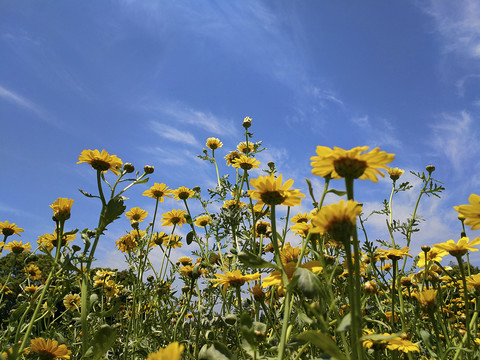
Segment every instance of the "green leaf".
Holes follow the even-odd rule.
[[[213,342],[209,347],[206,343],[201,349],[198,355],[198,360],[229,360],[232,358],[227,346],[222,343],[218,342]]]
[[[334,189],[330,189],[326,192],[328,193],[332,193],[336,195],[341,197],[346,195],[347,193],[346,191],[342,191]]]
[[[337,331],[340,332],[348,331],[350,329],[351,325],[351,313],[347,313],[343,318],[340,323],[338,327],[337,326]]]
[[[106,325],[101,325],[99,329],[94,336],[93,341],[93,348],[94,360],[100,359],[111,347],[115,341],[117,337],[117,330],[110,326],[105,324]]]
[[[321,290],[321,282],[319,278],[312,272],[307,269],[299,267],[295,270],[294,277],[298,279],[297,288],[299,290],[308,298],[312,298],[319,294]]]
[[[240,251],[238,254],[238,259],[245,265],[251,268],[277,268],[276,265],[275,265],[265,260],[259,256],[247,251]]]
[[[106,226],[111,223],[117,219],[122,215],[126,208],[124,204],[125,197],[121,196],[117,196],[110,200],[107,205],[105,213],[103,217],[104,222],[104,226]]]
[[[27,302],[25,302],[19,306],[11,315],[10,320],[12,322],[17,320],[20,316],[24,314],[27,309],[29,305],[29,303]]]
[[[79,190],[84,196],[92,198],[100,198],[99,196],[88,193],[83,191],[84,190],[79,189]]]
[[[189,245],[193,242],[194,238],[194,234],[195,234],[193,230],[189,232],[186,237],[186,241],[187,245]]]
[[[328,354],[333,357],[339,360],[348,360],[346,356],[340,350],[330,337],[318,330],[308,330],[303,333],[299,334],[296,339],[301,341],[310,343]]]
[[[243,337],[246,342],[252,347],[256,345],[255,342],[254,330],[253,326],[253,322],[251,318],[249,313],[245,312],[243,312],[240,317],[240,329]]]

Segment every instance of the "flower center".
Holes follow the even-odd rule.
[[[103,160],[96,159],[91,162],[92,169],[93,168],[96,170],[106,171],[107,170],[110,168],[110,164],[107,162]]]
[[[164,192],[159,190],[155,190],[152,192],[155,197],[158,198],[162,197],[164,194]]]
[[[278,191],[267,191],[261,194],[261,199],[264,203],[272,206],[281,204],[286,198],[287,197],[282,195],[282,192]]]
[[[334,161],[334,166],[335,170],[341,177],[345,178],[349,177],[354,178],[359,178],[364,172],[367,167],[367,163],[365,161],[356,159],[346,158],[342,158]]]
[[[4,234],[2,235],[9,236],[10,236],[14,234],[14,230],[11,228],[3,228],[2,233]]]

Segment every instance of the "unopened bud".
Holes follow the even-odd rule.
[[[246,130],[247,129],[251,126],[251,123],[252,119],[248,116],[244,118],[243,122],[243,126]]]
[[[154,172],[154,168],[153,166],[145,165],[144,168],[144,172],[147,174],[152,174]]]
[[[435,171],[435,166],[431,165],[427,165],[426,167],[426,171],[430,174]]]
[[[127,173],[131,173],[135,171],[135,168],[133,164],[129,163],[125,163],[123,167],[124,171]]]
[[[421,249],[422,251],[427,253],[428,252],[431,250],[430,246],[426,245],[422,245],[424,246],[421,246]]]

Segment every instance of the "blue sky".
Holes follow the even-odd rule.
[[[310,160],[317,145],[347,147],[367,145],[398,154],[392,166],[421,172],[428,163],[437,166],[434,175],[446,188],[441,200],[427,197],[421,205],[422,231],[414,236],[412,248],[458,238],[460,229],[453,206],[468,203],[468,195],[479,192],[480,29],[480,4],[475,1],[411,1],[393,2],[371,1],[155,1],[151,0],[42,2],[3,0],[0,5],[0,113],[3,134],[0,148],[3,160],[0,205],[0,221],[8,220],[25,229],[21,240],[36,243],[37,236],[54,230],[49,206],[58,196],[75,199],[69,227],[95,227],[100,204],[79,194],[78,189],[95,192],[95,172],[85,164],[75,164],[82,149],[104,149],[141,169],[146,163],[156,167],[149,184],[138,186],[128,193],[127,207],[139,206],[153,212],[153,202],[140,194],[155,182],[164,182],[172,188],[201,185],[205,191],[215,183],[215,169],[198,159],[207,137],[219,137],[225,145],[217,154],[223,156],[243,140],[241,122],[246,115],[253,119],[254,141],[261,141],[269,150],[258,157],[264,166],[272,159],[284,177],[295,178],[295,186],[306,192],[305,176],[313,179],[318,194],[323,182],[311,175]],[[121,268],[124,259],[112,246],[129,226],[125,217],[106,234],[96,254],[106,263]],[[357,196],[367,211],[375,209],[390,194],[390,180],[382,180],[377,184],[358,183]],[[400,219],[410,215],[418,190],[395,198],[394,210]],[[372,217],[369,222],[372,233],[385,239],[384,218]],[[172,200],[163,204],[163,212],[182,206]],[[401,179],[419,185],[408,173]],[[309,211],[308,201],[297,210]],[[220,172],[229,171],[222,162]],[[471,238],[480,235],[470,231]]]

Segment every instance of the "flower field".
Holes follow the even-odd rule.
[[[51,204],[54,232],[39,236],[36,243],[20,241],[22,219],[1,219],[0,316],[0,359],[122,359],[126,360],[193,359],[478,359],[480,355],[480,273],[470,262],[470,253],[480,248],[480,237],[475,237],[475,230],[480,229],[480,195],[473,194],[455,207],[458,214],[458,238],[423,247],[418,254],[410,250],[415,233],[421,229],[417,212],[420,202],[428,196],[440,197],[444,187],[434,178],[435,166],[427,166],[424,172],[412,173],[419,181],[420,187],[401,180],[405,170],[389,167],[396,156],[378,148],[358,147],[349,150],[319,146],[311,158],[312,174],[324,183],[323,189],[314,188],[309,180],[307,193],[300,192],[291,179],[284,178],[274,163],[262,164],[255,157],[266,149],[252,139],[251,118],[242,121],[245,136],[234,151],[218,156],[223,144],[218,138],[208,138],[200,158],[211,164],[216,186],[212,188],[171,188],[157,177],[153,167],[146,165],[142,171],[103,150],[82,150],[77,163],[97,179],[97,192],[80,195],[90,197],[99,222],[84,230],[75,229],[74,199],[59,198]],[[370,214],[363,213],[362,201],[368,200],[354,190],[358,181],[378,182],[379,177],[390,178],[392,191],[376,214],[384,217],[386,226],[381,240],[370,240],[365,226]],[[95,258],[97,247],[111,224],[124,215],[131,225],[116,242],[117,251],[125,257],[125,270],[104,269]],[[395,195],[402,192],[416,193],[416,202],[409,219],[397,219],[394,212]],[[141,193],[151,201],[155,211],[151,213],[129,202],[125,196],[140,189],[140,184],[147,184]],[[165,208],[166,197],[178,201],[177,209]],[[220,174],[218,161],[226,162],[231,173]],[[160,249],[162,261],[153,263],[151,252]],[[189,256],[176,256],[178,248],[189,251]],[[295,211],[299,205],[310,208],[308,212]],[[251,176],[252,169],[262,169],[261,175]],[[72,245],[73,239],[81,239],[82,246]],[[324,203],[327,195],[336,202]],[[187,228],[186,237],[179,233]]]

